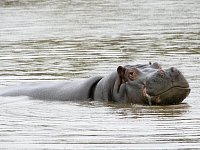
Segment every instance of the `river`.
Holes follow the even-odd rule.
[[[148,106],[117,104],[93,101],[89,102],[76,102],[46,101],[21,97],[0,97],[0,149],[124,149],[200,149],[200,48],[200,0],[194,0],[109,0],[53,0],[0,0],[0,89],[7,86],[27,82],[58,80],[68,80],[78,78],[86,78],[98,75],[104,76],[115,70],[120,65],[154,62],[160,62],[164,68],[174,66],[181,70],[189,82],[191,89],[191,93],[180,105],[166,106]]]

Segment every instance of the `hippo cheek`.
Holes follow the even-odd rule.
[[[172,105],[181,103],[189,94],[190,92],[190,88],[188,88],[174,87],[156,96],[152,96],[151,99],[152,104],[157,105]]]
[[[129,85],[127,86],[126,87],[126,94],[129,102],[137,104],[145,104],[146,98],[143,93],[143,85]]]

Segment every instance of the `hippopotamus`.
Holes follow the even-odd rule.
[[[104,77],[102,76],[97,76],[86,79],[81,80],[63,81],[50,83],[28,84],[24,84],[15,87],[9,88],[0,92],[0,96],[27,96],[38,99],[73,101],[92,100],[109,101],[123,103],[129,103],[147,105],[167,105],[178,104],[182,102],[190,93],[190,89],[189,85],[187,81],[181,72],[175,67],[171,67],[167,69],[163,69],[160,64],[156,63],[149,63],[147,64],[128,65],[122,66],[118,66],[117,69],[110,74]]]

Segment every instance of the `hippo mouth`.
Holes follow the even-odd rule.
[[[172,105],[180,103],[189,95],[191,89],[189,87],[185,87],[176,86],[172,87],[167,90],[155,95],[149,95],[147,92],[144,92],[146,99],[147,100],[149,105]],[[144,90],[146,91],[146,89]]]

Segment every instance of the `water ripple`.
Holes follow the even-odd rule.
[[[121,149],[199,149],[200,138],[199,105],[200,88],[199,84],[200,78],[199,68],[200,64],[200,21],[199,12],[200,4],[198,0],[189,1],[165,0],[167,1],[153,0],[134,1],[126,0],[116,2],[112,0],[93,1],[87,0],[66,1],[58,0],[53,1],[45,0],[0,0],[0,7],[0,82],[1,90],[10,85],[38,80],[62,80],[76,78],[85,78],[97,75],[106,75],[115,70],[119,65],[154,62],[159,61],[165,69],[173,65],[180,69],[189,81],[192,90],[188,98],[181,105],[161,107],[161,106],[118,105],[110,103],[96,102],[55,102],[34,100],[27,97],[0,97],[0,149],[7,149]]]

